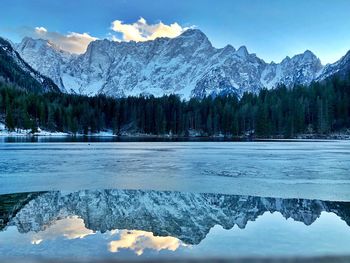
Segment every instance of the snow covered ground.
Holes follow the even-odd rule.
[[[34,133],[31,132],[31,129],[26,130],[24,129],[16,129],[13,131],[9,131],[6,127],[4,123],[0,122],[0,136],[66,136],[70,135],[68,133],[58,132],[53,132],[42,130],[39,128],[38,127],[38,131]]]
[[[4,123],[0,122],[0,136],[14,137],[21,136],[72,136],[72,134],[63,132],[55,132],[43,130],[39,128],[37,132],[33,133],[32,133],[31,129],[26,130],[24,129],[16,129],[13,131],[9,131],[6,127]],[[92,133],[87,135],[88,136],[94,136],[98,137],[109,136],[115,136],[112,131],[113,130],[108,130],[104,131],[100,131],[99,133]],[[81,134],[77,134],[74,136],[87,136],[82,134]]]

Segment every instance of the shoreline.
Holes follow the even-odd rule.
[[[339,140],[350,140],[350,134],[349,130],[327,134],[298,134],[292,137],[285,137],[281,135],[262,137],[264,136],[254,136],[253,134],[249,134],[238,136],[221,134],[221,133],[209,136],[199,132],[193,133],[186,136],[182,135],[164,134],[160,135],[140,133],[136,132],[124,132],[120,134],[114,134],[112,130],[104,130],[97,133],[91,133],[87,134],[52,131],[43,130],[38,128],[38,132],[32,133],[31,130],[17,129],[14,131],[9,131],[6,129],[4,124],[0,123],[0,139],[5,137],[12,138],[20,137],[33,138],[37,137],[44,138],[98,138],[139,139],[146,138],[150,139],[189,140],[211,140],[234,141],[302,141],[325,140],[332,140],[330,141]]]
[[[140,139],[144,138],[153,139],[170,139],[199,140],[204,139],[230,141],[297,141],[304,140],[308,141],[317,140],[350,140],[350,129],[344,129],[340,131],[327,134],[305,133],[298,134],[292,137],[286,137],[282,135],[264,136],[258,136],[254,135],[254,132],[248,132],[243,135],[237,136],[239,135],[217,133],[213,135],[207,135],[201,131],[193,130],[189,130],[187,135],[165,134],[158,135],[154,134],[148,134],[140,132],[126,131],[125,130],[118,134],[114,134],[113,129],[108,129],[102,130],[97,133],[88,133],[88,134],[53,131],[44,130],[38,127],[36,132],[32,133],[32,129],[22,129],[18,128],[12,131],[7,130],[4,122],[0,121],[0,138],[7,137],[26,137],[31,138],[36,137],[59,138],[94,138],[92,137],[101,138],[111,138]]]
[[[259,142],[268,141],[311,141],[345,141],[350,140],[350,135],[323,135],[301,136],[297,136],[289,138],[279,137],[266,137],[226,136],[188,136],[166,135],[137,134],[118,135],[110,133],[82,134],[72,134],[60,132],[44,133],[17,133],[13,132],[9,133],[0,133],[0,138],[105,138],[128,139],[141,139],[143,138],[152,139],[187,140],[207,140],[230,141],[255,141]]]

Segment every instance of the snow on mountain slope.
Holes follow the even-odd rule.
[[[250,54],[245,46],[241,47],[237,50],[229,45],[221,49],[214,48],[204,33],[196,29],[189,29],[176,38],[159,38],[152,41],[142,42],[115,42],[107,40],[98,40],[91,42],[85,53],[78,56],[67,54],[51,44],[47,41],[26,38],[17,46],[17,50],[29,64],[43,74],[51,78],[63,91],[89,95],[93,95],[101,93],[118,97],[143,94],[152,94],[156,96],[161,96],[165,94],[178,94],[185,98],[196,97],[202,97],[207,95],[234,94],[240,95],[247,91],[256,92],[264,87],[273,88],[280,84],[291,86],[295,84],[308,84],[317,77],[322,69],[321,61],[310,51],[285,59],[279,64],[272,63],[268,64],[254,54]]]
[[[319,81],[323,80],[333,75],[337,75],[341,77],[346,77],[344,76],[349,75],[350,69],[350,51],[338,61],[332,64],[330,64],[326,65],[322,71],[320,73],[316,80]]]
[[[134,190],[91,190],[66,194],[59,192],[48,192],[39,194],[21,208],[16,214],[4,219],[10,225],[16,225],[20,233],[43,231],[58,220],[69,217],[76,216],[83,219],[86,227],[91,230],[103,232],[116,229],[141,230],[151,232],[156,236],[173,236],[188,244],[199,244],[215,225],[220,225],[225,229],[230,229],[236,225],[240,228],[245,228],[249,221],[254,221],[266,212],[279,212],[286,218],[290,218],[310,226],[323,212],[333,212],[350,225],[349,203],[321,201],[315,200],[270,198],[215,194],[204,194]]]
[[[61,50],[53,44],[48,41],[40,39],[36,40],[27,37],[22,40],[22,42],[15,46],[16,50],[20,53],[21,57],[30,62],[29,64],[35,69],[44,75],[50,77],[60,89],[64,92],[66,91],[62,82],[61,75],[61,66],[68,62],[72,55]]]
[[[293,86],[295,84],[301,84],[306,85],[312,82],[316,78],[323,67],[319,59],[310,51],[306,51],[302,54],[296,55],[291,58],[287,57],[279,64],[272,63],[263,71],[262,76],[262,84],[267,88],[273,88],[280,84],[284,84],[289,87]]]
[[[37,92],[59,92],[59,89],[52,80],[35,70],[26,62],[20,56],[13,47],[13,44],[4,39],[0,38],[0,81],[9,83],[15,85],[20,88]]]

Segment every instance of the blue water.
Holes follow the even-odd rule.
[[[66,138],[53,141],[49,139],[44,142],[30,142],[26,139],[3,139],[0,146],[0,256],[7,257],[40,256],[46,258],[66,257],[89,258],[95,257],[102,258],[214,257],[350,255],[350,143],[345,141],[287,141],[270,142],[186,141],[138,142],[87,141],[72,141]]]
[[[89,189],[133,189],[166,190],[190,192],[205,192],[291,198],[302,198],[326,200],[350,201],[350,142],[326,141],[324,142],[153,142],[85,143],[76,142],[54,143],[0,143],[0,194],[20,192],[59,190],[70,191]]]
[[[342,202],[296,199],[266,198],[247,196],[132,190],[91,190],[68,193],[58,191],[0,196],[0,207],[6,208],[7,215],[2,217],[0,228],[0,255],[8,257],[21,257],[32,255],[49,258],[75,257],[80,258],[115,258],[204,257],[293,256],[345,255],[350,253],[350,202]],[[16,211],[11,210],[11,202],[16,204]]]

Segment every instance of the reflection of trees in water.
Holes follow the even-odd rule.
[[[17,212],[21,210],[28,202],[37,197],[42,193],[16,193],[18,194],[14,194],[0,195],[0,232],[8,223],[10,218],[11,218],[17,214]]]

